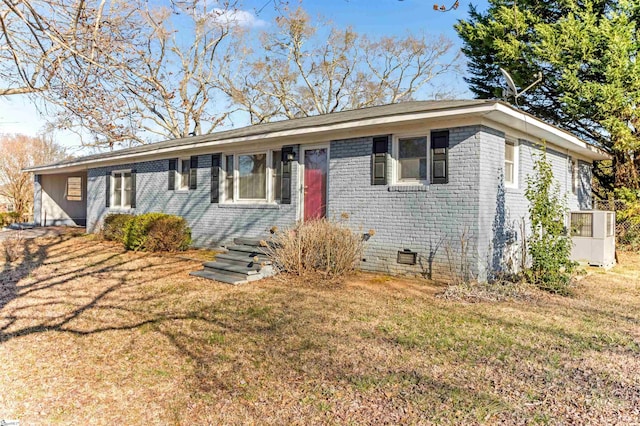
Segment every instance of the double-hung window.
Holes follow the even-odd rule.
[[[249,200],[262,200],[266,201],[267,197],[267,153],[257,153],[255,154],[245,154],[237,155],[238,194],[238,200],[242,201]]]
[[[427,137],[412,137],[410,138],[399,138],[397,144],[397,180],[400,182],[406,182],[427,181]]]
[[[517,144],[514,140],[508,139],[505,142],[504,179],[504,183],[506,187],[517,187],[518,183],[518,148]]]
[[[111,207],[116,208],[131,208],[132,194],[132,175],[130,170],[125,171],[113,171],[111,177]]]
[[[446,184],[449,180],[449,130],[433,130],[426,135],[410,136],[401,136],[394,140],[395,182],[401,185],[406,184],[410,185],[439,184]]]
[[[578,169],[578,163],[577,159],[572,157],[571,159],[570,157],[571,177],[571,184],[572,192],[573,194],[577,194],[578,190],[579,176]]]
[[[185,191],[189,189],[190,169],[190,158],[180,158],[177,163],[176,184],[176,189]]]
[[[279,201],[281,197],[282,173],[282,156],[281,151],[266,151],[268,152],[226,154],[224,158],[224,202],[272,202]]]
[[[277,201],[281,200],[282,182],[282,151],[272,151],[271,179],[271,186],[272,188],[271,192],[273,200]]]
[[[224,200],[227,202],[232,202],[234,198],[234,155],[226,155],[225,158],[224,189]]]

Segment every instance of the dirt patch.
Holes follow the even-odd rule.
[[[435,298],[444,288],[428,281],[359,274],[340,286],[297,285],[276,278],[236,287],[189,276],[189,272],[200,268],[200,261],[169,255],[125,252],[118,245],[102,243],[90,236],[29,240],[19,260],[2,265],[0,304],[0,418],[17,419],[23,424],[368,424],[497,423],[634,424],[640,416],[640,256],[625,255],[622,265],[607,273],[595,271],[581,282],[575,298],[545,296],[530,302],[460,303]]]

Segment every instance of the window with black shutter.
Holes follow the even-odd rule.
[[[169,160],[168,181],[168,190],[175,190],[176,173],[177,165],[177,159],[171,159]]]
[[[436,184],[443,184],[448,183],[448,160],[449,138],[449,130],[443,131],[435,131],[431,132],[431,183]]]
[[[105,205],[108,209],[109,208],[111,203],[111,172],[107,171],[105,175],[105,188],[106,190],[105,195]]]
[[[389,136],[383,136],[373,137],[371,171],[372,181],[372,185],[387,185],[387,157],[389,150]]]
[[[220,200],[219,193],[221,169],[221,154],[212,154],[211,165],[211,203],[219,203]]]
[[[189,190],[193,190],[197,189],[197,176],[198,160],[198,156],[193,156],[190,158],[189,181]]]
[[[136,208],[136,175],[137,177],[136,169],[132,169],[131,171],[130,198],[130,207],[132,208]]]

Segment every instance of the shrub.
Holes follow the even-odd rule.
[[[167,215],[160,213],[145,213],[145,214],[134,216],[131,221],[128,222],[124,232],[124,245],[127,250],[144,250],[145,242],[149,229],[154,221]]]
[[[181,217],[168,215],[164,217],[160,217],[153,221],[149,227],[145,243],[145,250],[150,251],[180,251],[185,250],[191,245],[191,232],[185,219]]]
[[[9,225],[13,223],[20,222],[22,217],[20,213],[14,211],[12,212],[4,212],[0,213],[0,227],[3,227]]]
[[[335,222],[325,219],[321,219],[297,224],[294,228],[281,231],[275,231],[272,243],[267,245],[267,251],[278,270],[300,276],[304,276],[308,274],[318,274],[330,279],[339,278],[355,270],[361,257],[364,240],[362,234],[355,233],[342,222]],[[370,235],[374,234],[370,230]]]
[[[525,191],[525,195],[529,202],[529,214],[531,222],[531,234],[528,243],[532,264],[530,269],[526,273],[531,283],[546,291],[567,295],[569,286],[576,264],[570,260],[571,241],[565,226],[565,220],[567,213],[566,201],[560,194],[560,189],[554,178],[551,163],[547,160],[545,147],[534,163],[534,174],[527,177],[527,187]]]
[[[135,215],[129,214],[110,214],[105,217],[104,222],[102,229],[102,235],[106,240],[113,241],[124,242],[125,229],[134,216]]]
[[[172,251],[186,249],[191,242],[190,234],[190,230],[183,218],[162,213],[146,213],[141,215],[135,216],[125,225],[123,242],[127,250],[147,250],[149,251],[162,249]],[[153,249],[147,245],[151,230],[158,221],[162,222],[153,233],[151,245]],[[166,240],[159,233],[171,227],[172,236],[167,236]],[[170,241],[177,245],[169,249]]]

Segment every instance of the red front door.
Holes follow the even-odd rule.
[[[304,220],[306,221],[325,217],[326,213],[327,180],[328,162],[327,148],[320,148],[316,149],[309,149],[304,151]]]

